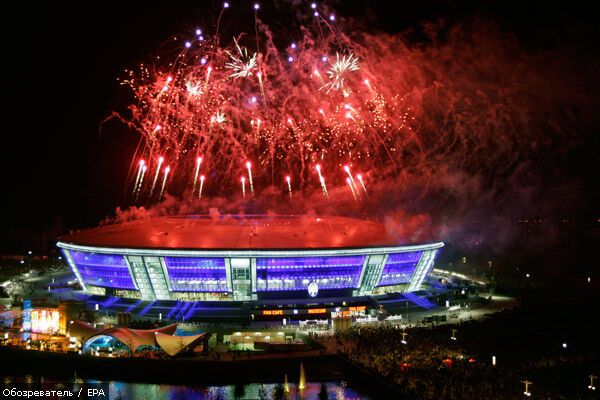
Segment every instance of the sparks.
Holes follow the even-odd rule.
[[[201,87],[201,83],[197,82],[195,83],[188,81],[186,83],[186,87],[187,93],[191,96],[197,96],[201,94],[202,94]]]
[[[163,180],[159,197],[159,199],[162,199],[166,184],[167,180],[170,170],[170,166],[168,166],[165,168]]]
[[[291,179],[289,175],[287,177],[286,175],[286,180],[288,188],[289,197],[292,198],[292,192],[291,183]]]
[[[152,197],[158,178],[163,161],[164,163],[164,159],[161,155],[158,160],[158,164],[156,170],[149,196]]]
[[[194,177],[193,188],[192,195],[195,193],[196,189],[197,180],[199,172],[203,159],[202,157],[198,157],[197,159],[195,172]]]
[[[340,57],[340,53],[336,53],[336,60],[331,65],[330,69],[327,71],[330,81],[326,86],[328,91],[333,90],[339,90],[344,87],[347,76],[350,72],[359,70],[358,62],[358,58],[351,53]]]
[[[368,198],[368,195],[367,190],[365,185],[361,174],[357,174],[357,178],[361,185],[366,197]]]
[[[226,122],[226,118],[224,113],[222,112],[217,112],[211,119],[211,123],[213,123],[222,124]]]
[[[246,167],[248,171],[249,180],[249,184],[252,195],[254,196],[254,190],[252,173],[251,166],[251,162],[249,161],[246,162]]]
[[[200,177],[200,183],[199,194],[199,198],[202,198],[202,194],[205,178],[204,174],[203,176],[202,174]]]
[[[355,201],[358,201],[358,199],[352,182],[350,178],[346,178],[346,181],[350,189],[352,194]]]
[[[230,62],[226,63],[225,67],[233,72],[229,76],[232,78],[244,78],[252,75],[252,71],[256,69],[257,65],[257,53],[253,53],[250,57],[247,48],[241,48],[236,40],[234,40],[235,45],[238,55],[235,55],[228,51],[226,51],[230,58]]]
[[[147,167],[148,166],[144,165],[142,167],[141,177],[140,175],[139,183],[137,187],[137,190],[133,199],[137,201],[138,198],[140,193],[143,181]]]
[[[136,177],[134,186],[133,191],[133,195],[135,196],[139,182],[142,172],[143,169],[145,165],[145,162],[142,158],[139,162],[139,167],[138,172]]]

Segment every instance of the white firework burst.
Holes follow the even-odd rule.
[[[187,91],[190,96],[198,96],[202,94],[202,92],[201,83],[199,82],[194,83],[190,81],[187,81],[185,85]]]
[[[216,112],[214,116],[211,117],[211,123],[215,123],[220,124],[224,123],[226,120],[225,114],[222,112]]]
[[[326,85],[327,91],[334,90],[341,90],[344,86],[347,74],[350,72],[359,70],[358,62],[358,58],[351,53],[342,56],[338,53],[336,53],[336,60],[332,63],[330,68],[327,73],[331,81]]]
[[[237,50],[237,55],[232,54],[231,52],[227,51],[225,52],[230,56],[231,61],[225,64],[226,68],[232,71],[229,77],[234,78],[244,78],[252,75],[252,71],[257,68],[257,53],[253,53],[250,57],[247,48],[241,48],[236,40],[234,38],[234,42]]]

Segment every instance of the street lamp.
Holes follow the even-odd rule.
[[[402,337],[401,343],[405,345],[407,344],[406,337],[408,334],[407,332],[403,332],[401,333]]]
[[[455,335],[457,331],[456,329],[451,329],[451,340],[452,340],[456,341],[457,339]]]
[[[594,380],[598,377],[596,376],[592,374],[591,373],[588,377],[590,378],[590,383],[587,388],[595,392],[596,388],[594,384]]]
[[[525,380],[521,382],[524,383],[525,387],[524,394],[525,396],[529,397],[531,396],[531,392],[529,390],[529,385],[533,384],[531,383],[533,382]]]

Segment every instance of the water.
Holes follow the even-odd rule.
[[[283,384],[260,384],[256,383],[243,385],[211,386],[186,386],[111,382],[110,389],[111,399],[155,399],[160,400],[191,399],[204,399],[208,400],[227,399],[272,399],[277,398],[277,390],[282,394]],[[288,399],[318,399],[323,385],[326,389],[328,399],[342,400],[359,399],[367,399],[367,397],[350,388],[343,382],[335,382],[313,383],[309,382],[303,391],[297,391],[297,385],[289,385]]]
[[[110,400],[126,400],[130,399],[141,400],[172,400],[197,399],[202,400],[253,399],[268,399],[309,400],[325,398],[321,391],[326,391],[328,400],[357,400],[369,399],[370,398],[351,387],[344,381],[316,382],[305,382],[305,390],[299,391],[297,383],[288,383],[289,390],[286,394],[283,382],[266,384],[258,383],[214,386],[208,385],[182,385],[143,383],[134,383],[115,381],[109,381]],[[2,376],[2,388],[10,387],[11,383],[23,382],[28,383],[34,383],[65,382],[63,380],[52,377],[35,375],[26,375],[22,376]],[[77,381],[88,383],[98,383],[102,381],[86,380]]]

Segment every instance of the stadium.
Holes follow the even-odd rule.
[[[383,224],[343,217],[292,216],[181,216],[155,217],[103,226],[75,233],[59,238],[58,245],[85,293],[113,306],[121,303],[123,311],[144,311],[156,315],[164,305],[161,315],[184,320],[203,315],[202,309],[247,309],[248,314],[259,308],[261,316],[298,314],[298,308],[308,312],[320,305],[343,306],[368,302],[375,296],[393,293],[408,294],[418,290],[433,266],[436,253],[443,246],[442,242],[423,244],[399,244],[393,232],[389,232]]]

